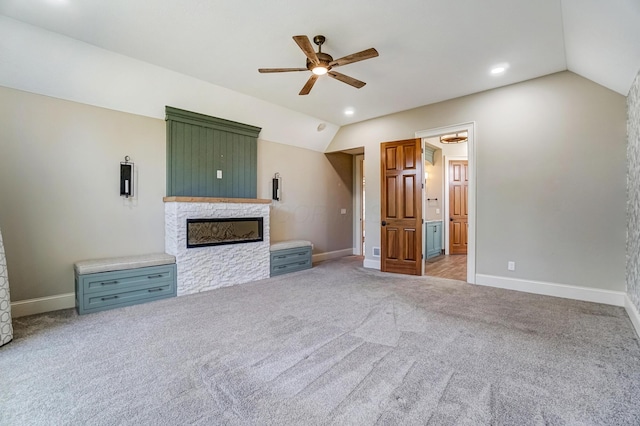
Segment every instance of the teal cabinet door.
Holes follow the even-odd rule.
[[[429,258],[437,256],[441,253],[442,247],[442,221],[436,222],[428,222],[426,225],[425,235],[426,249],[426,257]]]

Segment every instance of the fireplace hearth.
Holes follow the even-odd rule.
[[[191,248],[232,244],[239,244],[263,241],[263,217],[255,217],[253,218],[217,218],[187,219],[187,248]]]

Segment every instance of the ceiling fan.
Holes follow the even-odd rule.
[[[322,45],[326,39],[323,35],[316,35],[313,40],[318,47],[318,52],[316,53],[309,39],[306,35],[293,36],[294,40],[307,57],[306,64],[306,68],[261,68],[257,71],[261,73],[273,73],[303,71],[310,70],[312,74],[298,95],[308,95],[319,76],[326,74],[337,80],[357,88],[361,88],[367,83],[337,72],[332,71],[333,68],[368,59],[373,58],[378,56],[376,49],[372,48],[359,52],[334,60],[332,56],[321,51]]]

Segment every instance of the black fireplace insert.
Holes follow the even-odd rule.
[[[263,218],[225,218],[187,219],[187,248],[247,243],[263,241]]]

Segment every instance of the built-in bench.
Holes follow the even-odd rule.
[[[76,308],[79,314],[91,313],[176,296],[177,288],[177,282],[176,261],[174,256],[163,253],[155,254],[80,261],[74,264],[75,278]]]
[[[304,240],[293,240],[274,243],[270,245],[270,276],[275,276],[287,273],[312,268],[312,263],[311,257],[312,251],[312,246],[311,242]]]

